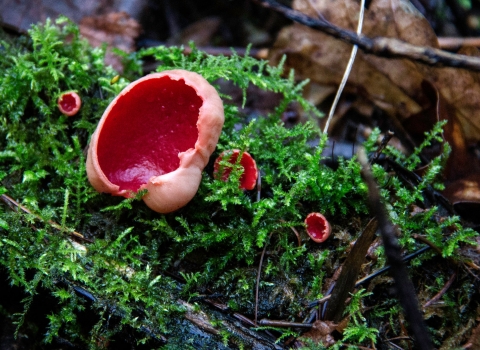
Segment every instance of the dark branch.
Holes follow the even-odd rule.
[[[391,268],[390,272],[395,282],[398,298],[403,309],[416,343],[416,349],[425,350],[433,349],[430,339],[429,333],[419,309],[418,302],[414,287],[410,279],[405,265],[402,260],[401,249],[397,238],[396,229],[390,220],[384,204],[382,202],[378,188],[369,167],[365,152],[359,152],[359,160],[362,165],[362,174],[368,186],[370,206],[373,212],[377,217],[387,260]]]
[[[359,287],[361,285],[366,283],[380,275],[390,270],[391,267],[388,265],[356,281],[355,288]],[[426,246],[406,256],[402,257],[402,261],[405,263],[422,254],[431,248],[430,246]],[[309,303],[307,306],[309,309],[322,304],[331,299],[331,293],[322,298]]]
[[[413,45],[395,38],[378,37],[372,38],[362,35],[358,35],[354,32],[340,28],[323,19],[316,19],[308,16],[302,13],[280,4],[274,0],[253,0],[266,7],[271,8],[281,13],[291,20],[317,30],[353,45],[357,45],[359,49],[366,53],[373,54],[377,56],[391,58],[404,58],[424,63],[431,66],[446,66],[459,68],[463,68],[476,71],[480,71],[480,58],[446,52],[438,49]]]

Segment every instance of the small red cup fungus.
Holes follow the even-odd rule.
[[[73,91],[68,91],[70,92],[65,92],[60,95],[57,101],[57,105],[62,114],[69,116],[74,116],[79,110],[81,106],[81,98],[77,93]]]
[[[149,190],[142,200],[153,210],[162,213],[172,212],[187,204],[195,195],[201,182],[202,172],[217,144],[224,121],[223,104],[215,88],[197,73],[181,70],[172,70],[151,74],[129,84],[111,103],[105,111],[91,139],[87,157],[87,174],[90,182],[97,191],[130,198],[134,192],[144,189]]]
[[[329,236],[331,232],[331,226],[327,220],[322,214],[313,212],[308,215],[305,220],[305,224],[307,232],[312,240],[317,243],[321,243],[325,241]]]
[[[239,188],[248,190],[252,190],[255,186],[257,181],[258,173],[256,163],[252,156],[249,153],[245,151],[242,156],[239,163],[243,168],[243,172],[240,178]],[[236,164],[239,154],[240,156],[241,151],[237,149],[222,152],[219,156],[215,161],[214,166],[214,177],[226,182],[232,170],[232,167],[224,166],[223,169],[219,162],[227,156],[229,164]]]

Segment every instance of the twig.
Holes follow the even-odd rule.
[[[318,309],[317,316],[318,321],[319,320],[323,320],[325,316],[326,310],[328,306],[328,301],[325,301],[323,304],[321,312],[319,307]],[[335,277],[332,277],[333,280],[328,288],[325,295],[329,297],[328,300],[332,298],[333,298],[332,291],[333,291],[335,287],[336,281]],[[340,273],[342,270],[342,265],[340,268]],[[321,298],[324,299],[326,298]]]
[[[0,197],[1,200],[5,203],[11,208],[19,209],[25,213],[35,216],[38,220],[43,221],[43,219],[39,216],[33,213],[27,208],[20,204],[10,197],[8,195],[2,194]],[[68,231],[68,233],[76,238],[92,243],[93,241],[84,237],[83,235],[75,231]],[[47,222],[54,228],[61,231],[64,231],[64,228],[62,226],[55,222],[51,220]]]
[[[312,326],[312,324],[304,323],[299,323],[282,321],[264,319],[260,320],[258,324],[261,326],[277,327],[288,328],[290,327],[295,328],[303,328],[310,329]]]
[[[295,235],[297,239],[298,246],[301,247],[302,243],[301,242],[301,237],[298,231],[295,227],[291,226],[290,227],[290,228]],[[284,223],[286,222],[282,219],[281,218],[280,222]]]
[[[439,255],[442,256],[442,250],[436,245],[432,242],[426,238],[418,234],[413,234],[412,237],[416,240],[428,245],[429,246]],[[452,258],[451,260],[453,260]]]
[[[365,283],[389,270],[390,270],[391,266],[387,266],[383,268],[378,270],[371,274],[361,279],[356,282],[356,287],[364,283]],[[420,255],[431,248],[432,247],[426,246],[408,255],[403,257],[402,260],[403,262],[407,262]]]
[[[359,149],[358,158],[362,166],[362,173],[369,190],[369,200],[371,208],[377,217],[387,260],[391,268],[391,274],[395,282],[399,301],[403,308],[407,320],[413,333],[416,345],[416,349],[429,350],[433,348],[431,342],[428,330],[424,323],[423,318],[418,306],[418,301],[413,284],[410,279],[405,265],[403,264],[401,254],[401,249],[396,236],[396,228],[388,218],[388,214],[384,205],[381,200],[381,196],[369,167],[367,158],[364,149]]]
[[[356,344],[355,345],[347,343],[343,343],[343,346],[346,346],[348,348],[356,348],[362,350],[371,350],[376,348],[364,347],[365,346],[360,346]]]
[[[256,325],[255,322],[254,322],[245,316],[238,313],[234,313],[233,316],[235,318],[253,327],[257,326]]]
[[[480,47],[480,38],[478,37],[471,37],[467,38],[457,37],[438,37],[439,47],[445,50],[451,50],[458,49],[464,46],[467,46]]]
[[[84,288],[75,284],[67,279],[62,279],[58,282],[67,285],[73,289],[76,293],[78,295],[86,300],[88,300],[93,303],[97,301],[101,300],[100,302],[106,306],[111,312],[113,314],[123,319],[126,312],[113,303],[105,300],[102,300],[91,292]],[[151,338],[163,343],[167,343],[167,339],[163,335],[153,331],[148,327],[141,323],[137,329]],[[140,312],[140,310],[136,310],[134,311]]]
[[[386,266],[382,268],[361,279],[357,280],[354,287],[357,287],[384,273],[390,269],[390,266]],[[418,256],[424,252],[430,249],[432,247],[426,246],[410,254],[403,257],[402,260],[403,262],[407,262]],[[331,298],[330,293],[323,298],[309,303],[307,308],[311,308],[324,303]]]
[[[432,242],[426,238],[420,235],[416,234],[415,233],[412,237],[416,240],[426,244],[432,248],[438,255],[443,257],[443,254],[441,249]],[[475,264],[474,262],[470,261],[463,261],[463,265],[464,264],[476,270],[480,270],[480,267]],[[459,264],[456,260],[451,257],[445,257],[445,259],[451,263],[456,266],[459,266]]]
[[[354,63],[357,51],[358,51],[358,46],[354,45],[351,52],[350,57],[340,84],[331,107],[329,113],[323,132],[323,133],[327,133],[329,126],[334,114],[342,93],[346,84]],[[356,33],[359,35],[361,34],[362,30],[365,8],[365,0],[361,0],[360,5],[360,10]],[[323,19],[321,14],[317,12],[318,17]],[[316,9],[310,2],[311,6]]]
[[[455,273],[453,273],[449,280],[446,283],[442,289],[431,299],[423,306],[423,308],[427,308],[428,307],[439,300],[447,291],[453,283],[455,279],[457,274]]]
[[[369,163],[370,165],[376,162],[383,151],[387,145],[394,135],[394,132],[390,131],[387,131],[387,132],[382,139],[382,140],[375,153],[371,159]]]
[[[261,199],[261,191],[262,187],[261,176],[261,172],[259,168],[257,171],[257,182],[256,186],[257,190],[257,195],[256,200],[258,203]]]
[[[322,298],[309,303],[308,306],[308,308],[311,308],[316,306],[321,305],[328,301],[331,297],[331,294],[329,294]]]
[[[299,232],[294,228],[296,227],[290,226],[291,229],[294,233],[296,235],[299,248],[302,246],[301,242],[301,238]]]
[[[281,4],[274,0],[252,0],[264,6],[279,12],[291,20],[320,31],[333,37],[356,46],[365,53],[373,54],[380,57],[393,58],[404,58],[420,62],[432,66],[445,66],[468,69],[475,71],[480,71],[480,58],[463,55],[449,53],[436,48],[419,46],[413,45],[395,38],[378,37],[374,38],[370,38],[364,35],[357,35],[355,32],[340,28],[327,21],[319,19],[315,19]]]

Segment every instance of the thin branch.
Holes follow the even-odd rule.
[[[423,306],[423,308],[427,308],[428,307],[439,300],[447,291],[453,283],[455,279],[457,274],[455,273],[453,273],[453,274],[441,290],[431,299]]]
[[[357,287],[390,270],[391,267],[388,265],[356,281],[355,287]],[[430,246],[426,246],[410,254],[403,257],[402,260],[403,262],[407,262],[420,255],[431,248]],[[322,298],[309,303],[306,307],[311,308],[323,304],[331,298],[331,293]]]
[[[265,319],[261,319],[258,324],[261,326],[277,327],[286,328],[304,328],[308,329],[312,328],[312,324],[305,323],[301,323],[282,321]]]
[[[24,206],[20,204],[10,197],[7,195],[3,194],[0,196],[0,200],[7,204],[10,208],[15,209],[19,209],[23,212],[35,216],[38,220],[43,221],[44,221],[40,216],[33,213],[27,208]],[[92,243],[93,241],[84,237],[83,235],[75,231],[72,231],[66,230],[70,235],[81,240]],[[54,228],[60,231],[65,231],[65,228],[55,222],[50,220],[48,223],[50,225]]]
[[[480,47],[480,38],[478,37],[470,37],[466,38],[458,37],[438,37],[439,46],[441,49],[448,50],[457,50],[464,46],[469,46]]]
[[[232,316],[238,320],[247,324],[253,327],[257,327],[256,326],[255,322],[254,322],[245,316],[241,314],[237,313],[234,313]]]
[[[292,226],[290,227],[292,231],[293,231],[296,236],[299,248],[300,248],[302,244],[301,242],[301,238],[299,232],[295,229],[296,228]]]
[[[379,146],[378,146],[376,151],[369,162],[370,165],[376,162],[387,145],[394,135],[394,133],[393,132],[389,130],[384,136]]]
[[[338,103],[352,69],[358,49],[358,45],[354,45],[352,48],[349,60],[346,67],[345,71],[338,89],[331,107],[329,113],[323,132],[323,133],[327,133],[331,121],[333,117]],[[360,5],[360,11],[356,34],[360,35],[362,32],[365,8],[365,0],[361,0]],[[317,10],[317,15],[322,18],[321,14]],[[310,6],[314,7],[311,3],[310,1]]]
[[[357,45],[359,49],[366,53],[373,54],[380,57],[395,58],[404,58],[420,62],[432,66],[445,66],[468,69],[475,71],[480,71],[480,58],[463,55],[449,53],[435,48],[418,46],[410,44],[395,38],[378,37],[374,38],[370,38],[364,35],[358,35],[352,31],[340,28],[327,21],[320,19],[315,19],[281,4],[274,0],[252,0],[258,3],[281,13],[288,18],[294,21],[317,30],[348,43],[353,45]]]
[[[428,331],[419,308],[418,301],[413,284],[408,275],[406,267],[402,260],[401,253],[401,249],[397,237],[397,232],[396,228],[390,220],[385,206],[382,202],[379,190],[369,167],[367,158],[364,149],[359,149],[358,158],[362,166],[362,174],[368,187],[370,207],[377,217],[387,260],[391,268],[390,272],[395,282],[395,286],[399,300],[411,329],[415,340],[416,349],[427,350],[433,349]]]

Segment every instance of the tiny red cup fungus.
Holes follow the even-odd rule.
[[[239,188],[248,190],[252,190],[255,186],[257,181],[258,173],[256,163],[252,156],[248,152],[244,151],[239,163],[243,168],[243,172],[240,178]],[[214,166],[214,177],[223,181],[227,181],[228,177],[229,177],[233,167],[225,166],[221,167],[220,163],[225,157],[229,157],[227,161],[231,164],[236,164],[239,154],[240,156],[241,151],[237,149],[222,152],[219,156],[215,161]]]
[[[329,236],[331,232],[331,226],[327,220],[322,214],[313,212],[315,213],[311,213],[306,217],[305,222],[306,229],[308,234],[313,241],[317,243],[321,243],[325,241]]]
[[[67,116],[74,116],[79,110],[81,106],[81,98],[76,92],[72,91],[68,91],[61,94],[57,101],[57,105],[61,113]]]
[[[199,74],[183,70],[172,70],[151,74],[129,84],[111,103],[105,111],[91,139],[87,159],[87,174],[90,182],[97,191],[127,197],[142,189],[149,190],[142,200],[153,210],[162,213],[172,212],[187,204],[195,195],[201,182],[202,172],[217,144],[224,121],[223,104],[216,90]]]

